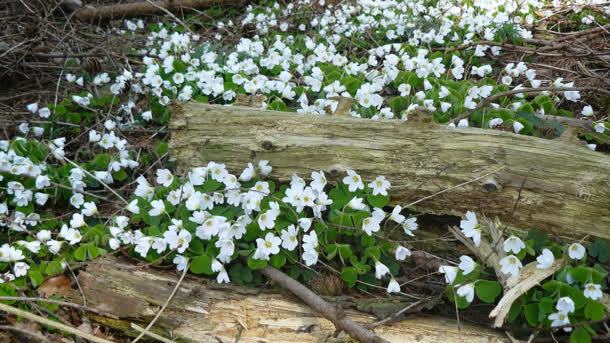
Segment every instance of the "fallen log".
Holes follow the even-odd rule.
[[[175,295],[151,331],[176,341],[203,342],[349,342],[348,338],[342,334],[337,341],[329,340],[335,330],[334,325],[295,297],[265,289],[216,284],[208,280],[188,275],[180,285]],[[87,270],[79,272],[78,281],[88,306],[112,314],[114,318],[91,314],[86,315],[92,320],[132,336],[139,334],[130,323],[148,323],[173,290],[179,277],[174,270],[134,270],[132,264],[113,257],[104,257],[87,266]],[[435,316],[418,314],[403,321],[374,328],[375,333],[391,342],[471,342],[475,343],[508,342],[502,332],[463,322],[459,328],[456,320]],[[344,315],[361,324],[369,324],[377,320],[372,315],[346,308]],[[78,290],[68,287],[62,295],[74,302],[82,302],[82,295]]]
[[[191,11],[195,9],[203,9],[218,5],[240,6],[247,2],[243,0],[232,1],[222,0],[159,0],[152,1],[146,0],[142,1],[120,4],[116,4],[94,7],[86,7],[76,10],[74,14],[79,21],[90,22],[99,20],[102,21],[133,17],[154,15],[165,14],[167,11],[175,13],[182,11]]]
[[[431,197],[411,207],[419,212],[462,216],[469,209],[490,217],[498,217],[505,223],[518,228],[543,230],[561,236],[581,238],[586,235],[610,239],[610,157],[601,153],[590,151],[586,147],[559,140],[548,140],[495,130],[449,128],[433,124],[413,123],[396,120],[371,121],[341,116],[314,116],[270,111],[246,107],[186,103],[175,108],[170,126],[172,133],[170,144],[171,154],[181,169],[201,165],[211,161],[223,161],[233,172],[239,172],[251,160],[267,159],[274,168],[272,175],[282,181],[288,181],[293,173],[306,177],[314,170],[324,170],[330,180],[339,180],[347,169],[357,170],[366,181],[383,174],[392,184],[392,203],[405,205],[426,197]],[[476,182],[461,185],[494,170],[499,171]],[[436,196],[439,191],[452,189]]]

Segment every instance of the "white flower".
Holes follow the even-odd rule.
[[[79,228],[86,225],[83,215],[79,213],[75,213],[72,215],[72,219],[70,221],[70,226],[73,228]]]
[[[94,130],[90,130],[88,135],[89,139],[89,142],[93,143],[98,142],[102,139],[102,137],[98,132]]]
[[[382,263],[378,261],[375,261],[375,277],[378,279],[380,279],[389,272],[389,268],[385,265]]]
[[[273,210],[268,210],[264,213],[260,214],[257,221],[259,226],[261,230],[272,229],[275,225],[275,221],[277,217],[277,213]]]
[[[149,210],[148,214],[151,216],[158,216],[163,214],[166,210],[164,202],[161,200],[153,200],[151,203],[152,208]]]
[[[605,130],[606,129],[605,124],[600,122],[595,125],[594,128],[597,133],[603,133]]]
[[[51,232],[47,230],[42,230],[36,233],[36,239],[40,241],[41,242],[45,242],[51,239]]]
[[[321,172],[312,172],[311,175],[312,181],[310,184],[311,188],[319,193],[323,192],[324,188],[327,184],[327,180],[323,171],[319,171]]]
[[[65,231],[61,236],[67,240],[70,245],[74,245],[80,242],[82,238],[82,236],[78,230],[71,228],[70,228],[66,230]]]
[[[270,232],[266,234],[265,239],[259,238],[256,240],[257,244],[257,251],[259,251],[259,259],[264,259],[268,260],[270,255],[279,253],[280,248],[279,247],[281,243],[281,239]]]
[[[405,260],[407,258],[405,257],[411,256],[411,253],[409,249],[405,247],[401,246],[398,246],[395,251],[395,256],[396,260],[401,261]]]
[[[137,214],[141,213],[140,212],[137,199],[135,199],[131,201],[126,208],[126,209],[132,213]]]
[[[584,296],[590,299],[594,300],[601,299],[603,296],[602,289],[601,291],[601,286],[602,285],[598,284],[589,283],[584,285]]]
[[[402,211],[402,207],[400,205],[396,205],[391,213],[389,218],[395,222],[399,224],[402,224],[405,220],[405,216],[401,215],[400,212]]]
[[[513,128],[515,133],[519,133],[524,127],[525,126],[521,123],[517,121],[513,121]]]
[[[300,218],[298,219],[299,227],[301,227],[305,233],[306,232],[310,229],[313,219],[311,218]]]
[[[181,255],[176,255],[173,260],[173,262],[176,266],[178,271],[182,271],[185,270],[188,264],[188,259]]]
[[[481,230],[476,217],[475,212],[467,211],[466,215],[466,220],[461,220],[460,227],[462,231],[465,236],[473,239],[475,246],[479,246],[481,238]]]
[[[363,210],[367,208],[367,206],[363,203],[363,199],[358,197],[353,197],[347,205],[347,207],[351,208],[355,210]]]
[[[38,103],[31,103],[27,105],[26,104],[26,108],[32,113],[36,113],[38,110]]]
[[[60,250],[62,245],[65,242],[61,241],[53,240],[48,240],[46,243],[50,252],[53,254],[58,254]]]
[[[184,229],[182,229],[178,232],[175,230],[168,229],[170,230],[165,231],[163,235],[166,242],[171,250],[176,249],[178,253],[182,254],[187,249],[192,238],[190,232]]]
[[[259,170],[261,175],[263,176],[267,176],[272,172],[272,168],[269,164],[269,161],[267,160],[260,160],[258,164],[258,170]]]
[[[51,112],[49,108],[45,107],[38,110],[38,115],[42,118],[48,118],[51,114]]]
[[[465,285],[460,286],[457,290],[457,295],[458,295],[465,298],[469,304],[472,302],[474,298],[474,293],[475,289],[474,287],[474,283],[470,283]]]
[[[397,281],[393,278],[392,278],[389,283],[386,290],[389,293],[398,293],[401,291],[400,286]]]
[[[556,327],[566,325],[570,323],[569,318],[567,313],[559,311],[555,313],[551,313],[548,318],[551,322],[551,327]]]
[[[448,266],[444,265],[446,266],[440,266],[439,268],[439,272],[443,274],[444,274],[446,283],[451,284],[454,282],[458,272],[458,268],[453,266]]]
[[[411,85],[409,84],[403,83],[398,86],[398,90],[403,97],[410,95],[411,89]]]
[[[525,245],[521,239],[513,235],[512,234],[509,238],[504,241],[503,246],[503,250],[508,253],[512,251],[512,253],[517,254],[523,249],[525,248]]]
[[[17,262],[14,264],[13,271],[16,278],[27,275],[28,270],[30,267],[27,263],[23,262]]]
[[[304,261],[307,266],[311,266],[316,264],[319,256],[317,251],[312,249],[307,249],[303,251],[302,257]]]
[[[503,258],[499,261],[501,268],[502,273],[507,274],[509,274],[513,276],[517,276],[519,274],[519,270],[523,267],[521,262],[516,256],[512,255],[508,255]]]
[[[550,268],[553,264],[555,260],[553,254],[549,249],[545,248],[542,252],[537,258],[538,263],[536,267],[539,269],[543,269]]]
[[[295,249],[299,242],[298,241],[298,228],[297,228],[293,225],[289,225],[286,230],[282,230],[281,234],[282,244],[281,246],[285,249],[291,251]]]
[[[156,172],[157,177],[156,179],[157,183],[164,186],[164,187],[168,187],[172,184],[173,180],[173,176],[169,170],[167,169],[158,169]]]
[[[556,305],[556,309],[561,312],[568,313],[573,313],[575,310],[575,304],[573,300],[569,297],[563,297],[558,300],[558,301]]]
[[[586,105],[582,110],[581,114],[584,116],[591,116],[595,113],[590,105]]]
[[[217,283],[221,284],[224,283],[229,283],[230,281],[230,279],[227,272],[224,267],[223,267],[221,271],[218,274],[216,279]]]
[[[83,204],[83,208],[81,211],[83,215],[88,216],[92,216],[97,214],[98,212],[98,210],[95,203],[93,202],[88,202]]]
[[[503,124],[503,119],[501,118],[493,118],[495,119],[491,119],[488,124],[489,126],[489,128],[494,128]]]
[[[364,189],[364,185],[361,178],[355,171],[351,170],[347,170],[348,175],[343,178],[343,183],[347,185],[350,192],[354,192],[358,189]]]
[[[386,180],[384,176],[378,176],[375,180],[367,185],[373,189],[372,192],[373,195],[377,195],[380,194],[386,196],[388,195],[387,191],[391,186],[390,182]]]
[[[239,180],[244,182],[248,182],[249,181],[253,178],[255,174],[255,170],[253,165],[251,164],[253,163],[248,163],[247,167],[243,170],[239,177]]]
[[[308,235],[304,235],[303,238],[303,242],[302,246],[304,250],[315,250],[318,246],[319,243],[316,232],[313,229]]]
[[[468,275],[470,273],[474,270],[476,266],[476,262],[471,258],[468,256],[464,255],[460,257],[460,262],[458,266],[460,270],[462,270],[464,275]]]
[[[149,109],[149,111],[145,111],[141,113],[142,119],[146,120],[144,121],[148,121],[152,120],[152,113]]]
[[[373,217],[368,217],[363,220],[362,227],[362,228],[366,233],[367,235],[371,236],[373,232],[378,232],[380,229],[380,222]]]
[[[468,121],[467,119],[462,119],[458,122],[457,127],[462,128],[467,128],[469,126]]]
[[[587,148],[588,148],[593,151],[595,151],[597,146],[596,144],[586,144]]]
[[[410,236],[414,236],[413,231],[417,230],[418,226],[416,217],[412,217],[407,219],[401,224],[405,233],[406,234]]]
[[[585,255],[586,252],[585,247],[578,243],[572,243],[568,248],[568,254],[571,259],[578,260],[582,259]]]

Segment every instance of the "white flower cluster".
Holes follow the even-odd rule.
[[[511,235],[503,241],[502,249],[504,253],[511,254],[503,257],[499,262],[501,272],[512,277],[517,277],[522,266],[521,259],[517,256],[527,245],[517,236]],[[440,266],[439,272],[444,275],[447,284],[453,285],[460,271],[465,276],[471,274],[478,265],[470,256],[462,255],[458,267],[446,265]],[[574,312],[574,301],[568,297],[563,297],[557,300],[556,306],[557,312],[548,315],[552,327],[563,326],[570,324],[569,314]],[[462,233],[467,237],[472,239],[475,246],[479,246],[481,242],[481,227],[474,212],[469,211],[465,214],[466,219],[461,221],[460,226]],[[536,268],[541,269],[551,268],[555,263],[555,256],[550,249],[544,248],[536,260],[537,262]],[[458,284],[456,293],[470,303],[474,300],[476,281],[465,284]],[[597,300],[603,297],[601,285],[589,282],[583,285],[584,296],[592,300]],[[566,248],[569,258],[576,261],[582,260],[586,255],[586,248],[581,243],[573,243]],[[569,272],[567,278],[569,283],[575,283]],[[570,331],[571,327],[565,327],[564,331]]]
[[[285,22],[278,19],[292,16],[311,5],[312,1],[299,1],[282,8],[278,5],[264,8],[249,5],[241,25],[255,25],[259,34],[251,38],[242,38],[225,54],[218,53],[218,46],[209,43],[197,44],[201,37],[196,34],[172,32],[165,27],[150,35],[147,44],[149,56],[144,58],[145,72],[135,74],[136,78],[166,106],[172,97],[184,102],[201,95],[225,103],[231,103],[238,93],[263,94],[271,98],[295,103],[297,111],[323,115],[337,110],[336,96],[355,98],[358,107],[352,109],[351,114],[358,117],[364,116],[376,119],[407,118],[409,113],[419,107],[444,114],[453,109],[475,109],[479,101],[489,97],[496,88],[492,85],[472,85],[464,99],[443,84],[446,79],[461,80],[469,78],[474,83],[494,72],[492,65],[470,59],[465,61],[459,51],[446,55],[434,53],[430,46],[450,43],[471,44],[479,39],[493,40],[496,33],[507,25],[512,25],[522,38],[532,38],[527,27],[534,22],[536,9],[541,9],[546,1],[493,1],[466,3],[442,0],[431,6],[422,1],[361,1],[328,6],[325,10],[314,14],[308,23],[297,20]],[[535,70],[520,62],[508,64],[497,76],[504,85],[520,90],[526,82],[535,89],[544,84],[557,87],[572,87],[574,83],[563,83],[561,78],[553,81],[537,79]],[[386,36],[375,42],[378,47],[367,50],[362,59],[352,59],[350,49],[341,48],[346,44],[353,44],[353,38],[369,32]],[[401,113],[394,113],[387,103],[388,90],[395,87],[402,97],[414,93],[414,97]],[[502,52],[500,47],[474,43],[474,56],[485,62],[486,55],[497,56]],[[421,90],[406,82],[396,83],[401,72],[413,72],[417,79],[411,81],[423,85]],[[579,91],[563,92],[565,99],[573,101],[580,99]],[[511,120],[514,132],[518,133],[525,127],[521,122]],[[502,125],[502,118],[495,118],[490,128]],[[268,35],[275,27],[286,34]],[[233,22],[219,23],[219,27],[233,27]],[[457,127],[468,127],[468,121],[464,118]],[[296,35],[289,33],[290,26],[298,28]],[[521,102],[514,102],[512,108],[521,107]],[[351,89],[353,81],[357,80],[357,89]]]

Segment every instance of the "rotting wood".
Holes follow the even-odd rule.
[[[240,6],[248,2],[244,0],[229,1],[227,0],[162,0],[160,1],[143,1],[94,7],[85,7],[74,12],[74,15],[80,20],[86,22],[101,20],[101,21],[133,17],[155,15],[161,15],[168,11],[172,12],[187,11],[191,11],[194,9],[204,9],[215,5]]]
[[[561,236],[581,238],[586,235],[610,239],[610,157],[561,140],[548,140],[499,131],[473,128],[453,129],[432,124],[423,125],[397,120],[372,121],[340,116],[316,116],[264,110],[244,107],[186,103],[174,108],[171,124],[172,134],[170,145],[171,154],[181,169],[202,165],[210,161],[224,162],[231,171],[239,173],[249,161],[265,159],[274,167],[272,176],[286,182],[294,173],[307,178],[313,170],[324,170],[330,180],[340,180],[347,169],[357,170],[366,181],[383,174],[392,184],[392,203],[403,205],[475,178],[500,167],[505,167],[490,178],[466,185],[417,204],[413,209],[426,213],[462,216],[469,209],[492,218],[497,216],[504,223],[517,228],[542,230]]]
[[[186,277],[172,301],[160,317],[153,330],[155,334],[170,337],[173,341],[202,342],[234,342],[238,336],[241,343],[256,342],[325,342],[335,331],[334,325],[293,296],[257,288],[240,287],[232,284],[219,285],[198,277]],[[88,305],[116,315],[120,319],[115,319],[97,315],[89,315],[90,319],[131,335],[138,335],[137,331],[131,328],[131,322],[147,322],[153,317],[173,289],[179,277],[174,270],[131,270],[128,263],[113,257],[104,257],[88,266],[86,271],[81,271],[78,278],[87,298]],[[442,341],[448,343],[466,342],[479,343],[508,342],[502,332],[462,322],[460,330],[455,319],[419,314],[403,321],[375,328],[375,333],[391,342],[415,342],[428,343]],[[360,311],[345,309],[345,315],[363,325],[374,322],[376,318]],[[80,299],[80,295],[76,289],[68,298]],[[340,335],[341,339],[334,342],[349,341],[346,336]]]

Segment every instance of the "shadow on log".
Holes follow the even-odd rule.
[[[586,234],[610,240],[610,157],[578,145],[556,140],[548,140],[499,131],[473,128],[453,129],[432,124],[407,123],[399,120],[364,120],[350,117],[299,115],[291,113],[269,111],[246,107],[186,103],[174,109],[172,116],[171,154],[182,169],[215,161],[225,163],[230,170],[239,173],[250,161],[267,159],[273,167],[272,176],[287,182],[293,173],[307,178],[313,170],[324,170],[331,180],[341,179],[346,169],[355,169],[368,181],[382,174],[392,183],[392,203],[403,205],[471,180],[494,170],[503,169],[490,177],[449,191],[417,204],[413,209],[426,213],[455,215],[460,216],[469,209],[490,217],[498,217],[505,223],[518,228],[543,230],[561,236],[582,238]]]
[[[176,294],[153,328],[154,333],[168,337],[176,341],[199,342],[322,342],[350,342],[342,333],[339,340],[329,340],[335,329],[333,324],[291,295],[264,290],[233,285],[219,285],[204,279],[186,276]],[[78,279],[86,297],[88,305],[117,317],[113,318],[89,314],[89,318],[99,323],[116,329],[128,335],[138,335],[130,326],[131,322],[147,324],[172,291],[179,277],[175,271],[149,270],[133,270],[133,265],[112,257],[106,257],[95,261],[79,274]],[[419,314],[400,322],[375,328],[375,333],[391,342],[436,342],[455,343],[459,342],[480,343],[508,342],[503,333],[464,322],[459,330],[456,320]],[[358,323],[367,324],[377,320],[373,316],[354,310],[347,309],[344,314]],[[78,290],[71,289],[67,297],[75,302],[82,302],[82,297]]]

